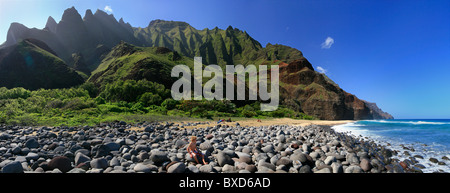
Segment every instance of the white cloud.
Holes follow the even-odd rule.
[[[107,5],[104,7],[104,11],[109,12],[107,13],[112,13],[113,11],[111,7],[112,6]]]
[[[319,70],[319,72],[324,74],[328,71],[320,66],[316,66],[318,67],[316,68],[318,72]]]
[[[325,41],[321,44],[322,49],[327,49],[331,48],[332,44],[334,44],[334,39],[330,37],[327,37]]]

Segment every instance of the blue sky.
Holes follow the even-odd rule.
[[[343,89],[362,99],[377,103],[379,107],[398,118],[450,118],[450,0],[414,0],[378,1],[360,0],[268,1],[245,0],[213,1],[168,1],[78,0],[0,0],[0,43],[5,41],[7,31],[11,22],[18,22],[30,27],[43,28],[49,16],[53,16],[58,23],[64,10],[74,5],[83,17],[86,9],[108,10],[118,19],[122,17],[134,27],[146,27],[151,20],[157,19],[185,21],[198,29],[218,27],[224,29],[230,25],[246,31],[264,46],[269,42],[287,45],[299,49],[317,70],[322,70]]]

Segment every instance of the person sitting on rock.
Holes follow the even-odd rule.
[[[201,157],[204,165],[205,164],[206,166],[207,162],[205,160],[204,155],[197,147],[196,143],[197,137],[195,136],[191,136],[190,142],[187,147],[187,150],[191,158],[194,158],[197,163],[201,163],[198,160],[198,156],[202,156]]]

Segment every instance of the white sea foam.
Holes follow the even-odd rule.
[[[449,122],[440,122],[422,121],[402,121],[388,120],[390,121],[384,120],[367,120],[363,122],[383,123],[394,123],[405,124],[422,125],[443,125],[450,124]]]
[[[438,171],[450,172],[450,161],[441,159],[444,156],[450,157],[450,151],[438,151],[438,149],[442,149],[443,144],[431,143],[433,144],[413,143],[407,143],[401,139],[377,135],[373,132],[369,130],[364,128],[365,125],[360,124],[356,123],[349,123],[341,125],[337,125],[332,127],[336,132],[340,132],[349,134],[355,137],[361,136],[366,137],[378,144],[386,146],[389,148],[398,152],[398,155],[392,157],[398,159],[401,161],[415,155],[423,156],[423,159],[417,158],[416,159],[419,163],[425,166],[425,168],[421,170],[426,173],[430,173]],[[439,122],[411,121],[412,122],[401,121],[397,121],[400,122],[414,124],[442,124]],[[443,162],[447,165],[440,165],[433,163],[428,159],[435,158],[442,162]],[[405,154],[406,149],[403,147],[410,147],[414,148],[414,151],[407,151],[411,154],[409,156]],[[373,121],[367,121],[370,122],[388,122],[384,120],[375,120]],[[448,123],[441,123],[446,124]]]

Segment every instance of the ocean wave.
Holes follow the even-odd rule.
[[[405,124],[422,125],[449,125],[450,123],[450,122],[440,122],[418,121],[405,121],[385,120],[365,120],[360,122],[376,123],[380,123],[397,124]]]
[[[416,122],[412,122],[412,124],[428,124],[437,125],[441,125],[450,124],[450,123],[442,122],[431,122],[420,121]]]
[[[413,142],[405,138],[396,136],[391,133],[386,131],[398,132],[400,131],[406,133],[411,131],[407,128],[415,129],[414,125],[429,125],[428,127],[422,126],[426,128],[434,126],[431,125],[439,125],[450,124],[450,122],[427,121],[421,120],[413,121],[397,120],[399,121],[379,120],[372,120],[368,121],[362,121],[333,126],[332,128],[337,132],[346,133],[355,137],[360,136],[367,137],[375,142],[398,152],[398,154],[392,157],[402,161],[405,159],[410,159],[411,156],[418,155],[422,156],[423,159],[418,158],[415,160],[426,167],[421,171],[428,173],[439,171],[450,172],[450,161],[442,159],[445,156],[450,157],[450,147],[439,142],[423,140],[419,142]],[[429,158],[435,158],[444,163],[447,165],[441,165],[431,162]],[[370,123],[373,122],[380,123],[380,125]],[[415,150],[406,149],[405,147],[412,148]],[[408,150],[409,154],[405,153]],[[447,126],[443,127],[447,129]]]
[[[353,123],[348,123],[346,124],[338,125],[331,127],[337,132],[346,133],[350,133],[356,136],[363,135],[361,136],[367,135],[369,134],[369,130],[365,129],[363,129],[360,127],[365,125],[361,125]]]

